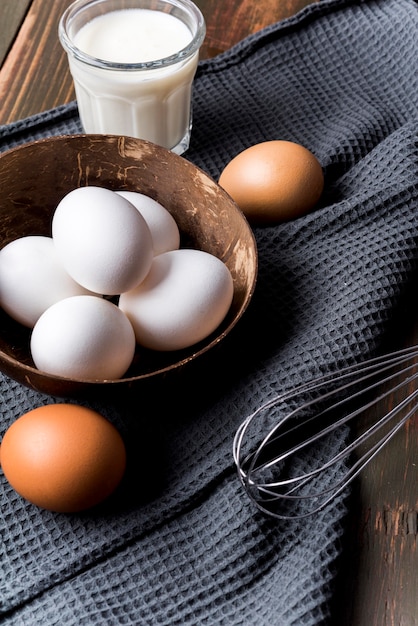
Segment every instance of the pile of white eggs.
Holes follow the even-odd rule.
[[[92,380],[120,378],[126,373],[132,362],[137,345],[155,351],[172,351],[189,347],[209,336],[225,318],[233,299],[233,281],[229,269],[220,259],[202,250],[180,248],[180,233],[173,216],[161,204],[141,193],[119,191],[92,186],[73,189],[58,204],[52,217],[51,236],[32,235],[17,239],[7,244],[0,252],[0,305],[7,314],[31,330],[30,349],[35,366],[44,372],[62,377]]]

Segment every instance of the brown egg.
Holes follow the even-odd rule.
[[[323,191],[324,179],[322,168],[316,157],[306,148],[294,142],[279,140],[274,140],[256,144],[242,151],[226,165],[219,179],[219,184],[235,201],[250,222],[254,224],[266,224],[290,220],[307,213],[316,205]]]
[[[34,409],[23,415],[13,423],[5,433],[1,446],[1,464],[5,476],[13,488],[23,497],[37,506],[57,512],[72,512],[84,510],[97,504],[109,496],[116,488],[122,479],[126,465],[126,450],[120,434],[112,424],[97,412],[80,406],[69,404],[51,404]]]

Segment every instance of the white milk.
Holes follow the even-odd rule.
[[[123,63],[138,63],[159,60],[176,53],[187,46],[192,39],[192,35],[187,25],[177,18],[167,13],[146,9],[124,9],[110,12],[95,18],[82,27],[74,38],[74,42],[77,47],[91,56],[107,61]]]
[[[191,128],[191,91],[198,60],[198,51],[184,60],[173,59],[172,63],[162,67],[154,62],[176,54],[190,44],[193,37],[190,30],[181,20],[167,13],[142,8],[118,10],[96,17],[82,27],[74,37],[73,43],[82,52],[104,62],[98,67],[69,53],[69,63],[74,82],[80,115],[85,132],[127,135],[146,139],[181,153],[187,147]],[[143,69],[131,69],[129,64],[147,64]],[[114,69],[114,63],[120,63],[122,68]],[[112,65],[106,67],[106,62]]]

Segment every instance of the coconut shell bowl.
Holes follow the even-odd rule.
[[[0,249],[13,240],[30,235],[51,236],[51,223],[53,214],[60,200],[73,189],[92,185],[114,190],[136,191],[149,196],[164,206],[173,216],[180,230],[181,246],[191,247],[211,253],[223,261],[231,272],[234,288],[232,304],[222,323],[210,336],[189,348],[179,351],[165,352],[142,351],[122,378],[111,380],[79,380],[52,375],[36,369],[30,351],[30,329],[23,327],[0,309],[0,371],[27,387],[54,396],[74,398],[102,393],[105,389],[115,391],[136,387],[148,381],[163,381],[174,373],[189,368],[221,342],[242,317],[250,302],[255,288],[257,269],[257,252],[254,236],[245,218],[237,206],[223,189],[203,171],[184,158],[147,141],[125,137],[101,135],[67,135],[44,139],[13,148],[0,155]]]

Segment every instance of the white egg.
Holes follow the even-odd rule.
[[[136,343],[133,329],[128,319],[116,305],[107,300],[94,296],[76,296],[62,300],[53,305],[42,314],[33,329],[31,339],[31,354],[37,368],[50,374],[83,380],[100,379],[118,379],[127,371],[133,359]]]
[[[135,331],[137,342],[147,348],[162,351],[178,350],[188,347],[205,338],[217,328],[227,314],[233,298],[233,281],[230,271],[222,261],[213,255],[202,251],[189,249],[181,249],[167,252],[155,257],[150,270],[144,281],[134,289],[120,296],[119,306],[129,318]]]
[[[52,238],[41,236],[27,236],[15,240],[6,245],[0,252],[0,306],[14,319],[27,327],[32,328],[42,313],[53,304],[60,300],[71,296],[91,293],[75,281],[65,270],[57,255]]]
[[[117,193],[132,203],[143,216],[149,227],[152,234],[154,253],[156,255],[172,250],[178,249],[180,245],[180,233],[175,219],[167,209],[155,200],[145,194],[129,191],[118,191]]]
[[[146,221],[135,207],[123,197],[108,189],[91,186],[74,189],[61,200],[54,213],[52,224],[52,235],[59,256],[68,273],[79,283],[92,291],[108,295],[115,295],[133,288],[145,277],[150,267],[153,256],[152,236]]]

